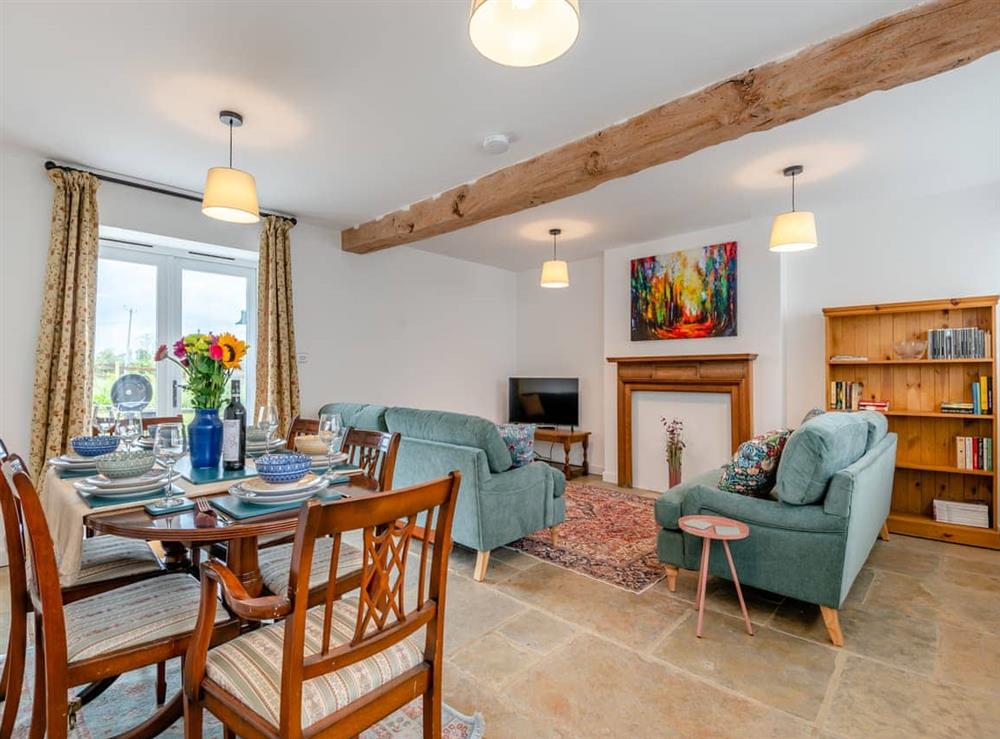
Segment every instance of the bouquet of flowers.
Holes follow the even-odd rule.
[[[220,335],[194,333],[185,336],[174,343],[171,357],[166,345],[160,345],[155,356],[156,361],[169,360],[181,367],[185,374],[187,381],[184,387],[190,391],[194,409],[217,409],[221,406],[225,388],[234,370],[241,369],[241,362],[247,351],[247,344],[228,332]]]
[[[664,417],[660,419],[665,429],[666,445],[665,443],[666,461],[672,466],[680,464],[683,450],[686,446],[683,437],[683,421],[675,418],[669,421]]]

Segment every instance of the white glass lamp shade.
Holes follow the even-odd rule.
[[[806,211],[793,211],[777,215],[773,222],[770,239],[770,251],[777,252],[792,252],[808,250],[816,247],[818,243],[814,214]]]
[[[569,286],[568,266],[566,261],[560,260],[550,260],[544,262],[541,275],[540,286],[544,288],[564,288]]]
[[[228,167],[213,167],[208,170],[203,197],[202,211],[205,215],[219,220],[236,223],[254,223],[259,221],[259,207],[255,179],[250,173]]]
[[[579,34],[580,22],[578,0],[472,0],[469,28],[470,37],[475,48],[487,58],[502,65],[517,67],[532,67],[554,60],[570,49]]]

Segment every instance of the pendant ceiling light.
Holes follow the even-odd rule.
[[[777,252],[789,252],[802,251],[814,248],[818,245],[814,213],[795,210],[795,176],[802,173],[804,169],[802,165],[792,165],[783,170],[784,176],[792,178],[792,211],[777,215],[773,221],[770,239],[770,251]]]
[[[541,274],[540,286],[544,288],[564,288],[569,286],[568,267],[566,261],[557,259],[557,247],[556,242],[557,238],[561,233],[561,229],[557,228],[549,229],[549,233],[553,238],[553,256],[552,260],[544,262]]]
[[[233,155],[233,128],[242,126],[243,120],[241,114],[230,111],[221,111],[219,115],[220,121],[229,127],[229,167],[213,167],[208,170],[203,196],[202,211],[205,215],[219,220],[236,223],[255,223],[259,221],[259,206],[254,176],[249,173],[232,167]]]
[[[537,66],[556,59],[572,47],[579,33],[580,21],[578,0],[472,0],[469,24],[469,33],[473,44],[479,52],[493,61],[506,66],[523,67]]]

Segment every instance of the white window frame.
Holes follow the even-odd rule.
[[[181,336],[182,272],[186,269],[244,277],[247,285],[247,340],[249,347],[243,362],[245,404],[249,418],[253,418],[255,387],[255,358],[257,299],[257,254],[252,252],[236,255],[234,249],[201,244],[178,245],[178,239],[163,239],[172,243],[156,243],[156,237],[151,236],[134,241],[104,236],[103,229],[99,244],[99,258],[157,266],[157,294],[156,345],[165,344],[169,347]],[[157,403],[152,412],[158,416],[170,416],[182,413],[185,409],[174,403],[174,383],[182,384],[183,378],[181,370],[174,363],[164,362],[157,369],[156,391]],[[178,402],[182,394],[178,391],[176,395]]]

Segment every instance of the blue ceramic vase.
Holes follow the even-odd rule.
[[[219,418],[218,409],[196,409],[194,418],[188,427],[188,436],[189,450],[192,468],[218,468],[221,456],[223,423]]]

